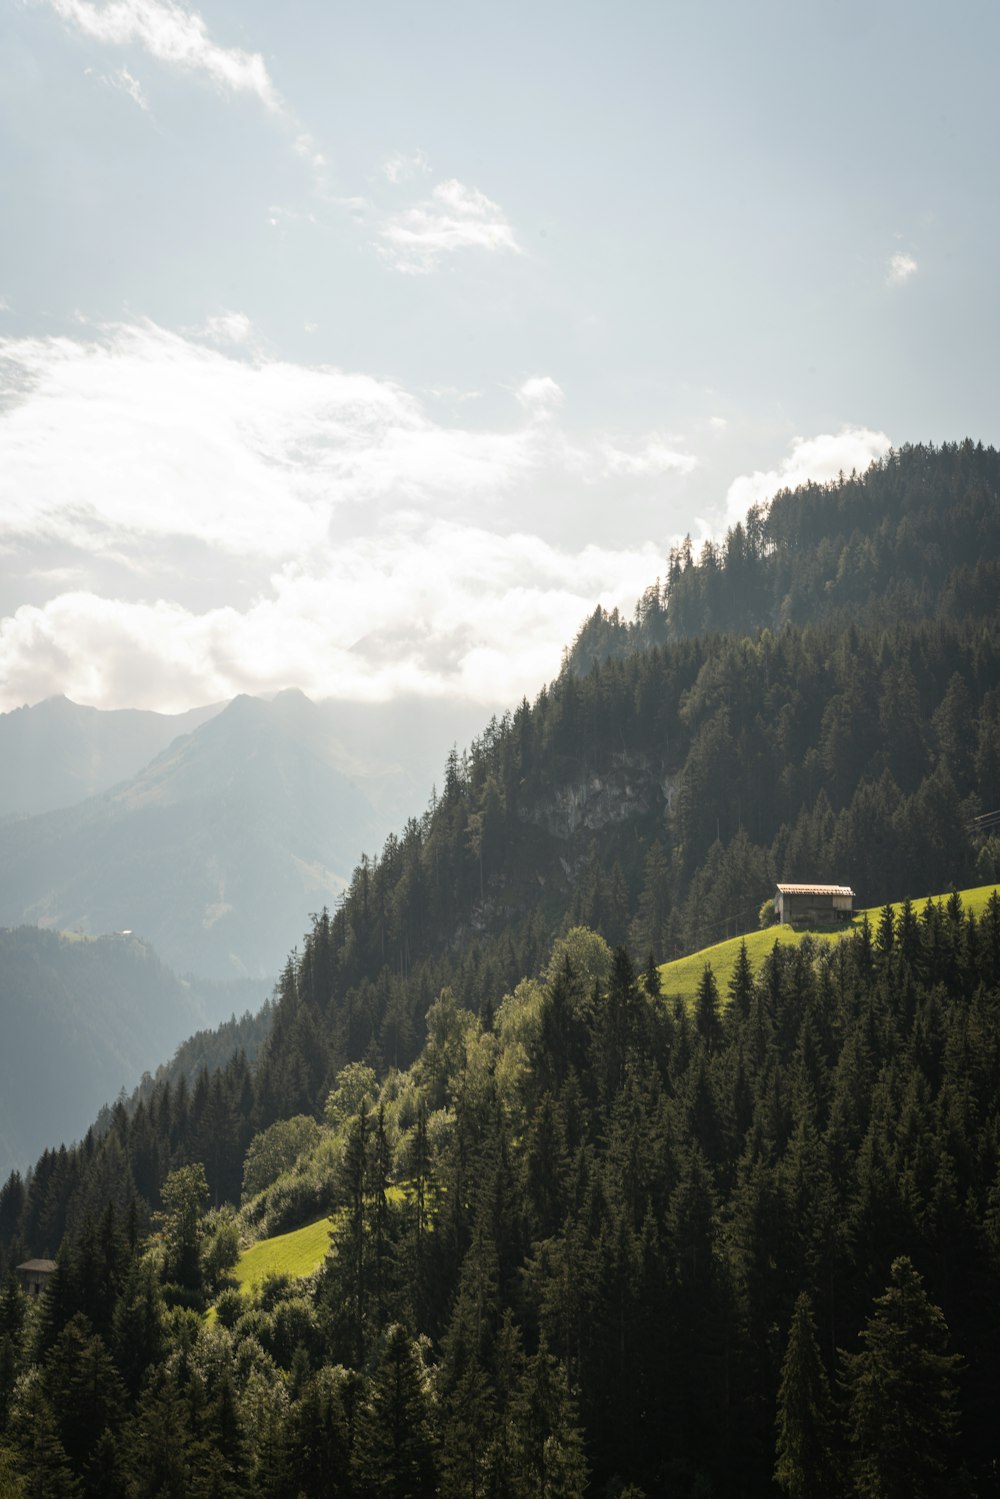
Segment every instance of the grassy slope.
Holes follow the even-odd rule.
[[[711,946],[691,955],[662,965],[659,970],[663,995],[670,997],[693,998],[706,964],[711,964],[723,1000],[736,964],[741,942],[745,941],[752,966],[756,969],[772,949],[776,941],[798,946],[806,934],[787,925],[774,926]],[[995,887],[988,885],[960,892],[963,907],[980,917]],[[843,934],[843,928],[832,931],[815,931],[808,934],[816,940],[834,942]],[[877,923],[881,908],[874,908],[868,911],[855,913],[853,925],[859,925],[866,913],[874,928]],[[912,903],[915,911],[920,915],[930,899],[945,902],[949,897],[945,894],[923,898]],[[903,903],[894,903],[893,910],[898,913]]]
[[[325,1217],[301,1228],[252,1244],[242,1255],[233,1275],[241,1290],[248,1290],[271,1275],[283,1274],[295,1279],[309,1276],[319,1268],[327,1254],[333,1219]]]
[[[271,1275],[286,1275],[293,1279],[306,1278],[319,1269],[329,1250],[330,1235],[336,1224],[336,1217],[325,1217],[294,1230],[255,1242],[242,1252],[233,1276],[240,1290],[248,1291]],[[404,1200],[404,1189],[398,1186],[389,1186],[386,1195],[391,1204],[397,1205]]]

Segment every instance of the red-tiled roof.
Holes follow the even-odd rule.
[[[795,895],[824,895],[853,897],[855,893],[852,888],[844,885],[808,884],[788,883],[779,883],[777,887],[778,891],[784,894]]]

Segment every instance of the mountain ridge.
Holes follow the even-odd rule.
[[[214,703],[175,714],[128,708],[103,710],[76,703],[64,695],[55,695],[30,707],[26,706],[0,714],[0,817],[33,815],[69,806],[104,791],[131,776],[175,738],[210,720],[225,705]]]

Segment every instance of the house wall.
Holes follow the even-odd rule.
[[[33,1271],[20,1271],[19,1273],[22,1283],[22,1288],[28,1296],[35,1297],[41,1294],[52,1272],[45,1271],[41,1272]]]
[[[779,916],[783,922],[822,925],[832,925],[836,922],[849,919],[851,912],[851,901],[849,897],[842,897],[811,895],[793,895],[781,894]]]

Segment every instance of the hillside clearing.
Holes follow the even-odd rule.
[[[334,1226],[334,1218],[324,1217],[300,1228],[255,1243],[242,1253],[233,1274],[240,1290],[249,1290],[272,1275],[287,1275],[294,1280],[312,1275],[320,1266],[328,1253],[330,1235]]]

